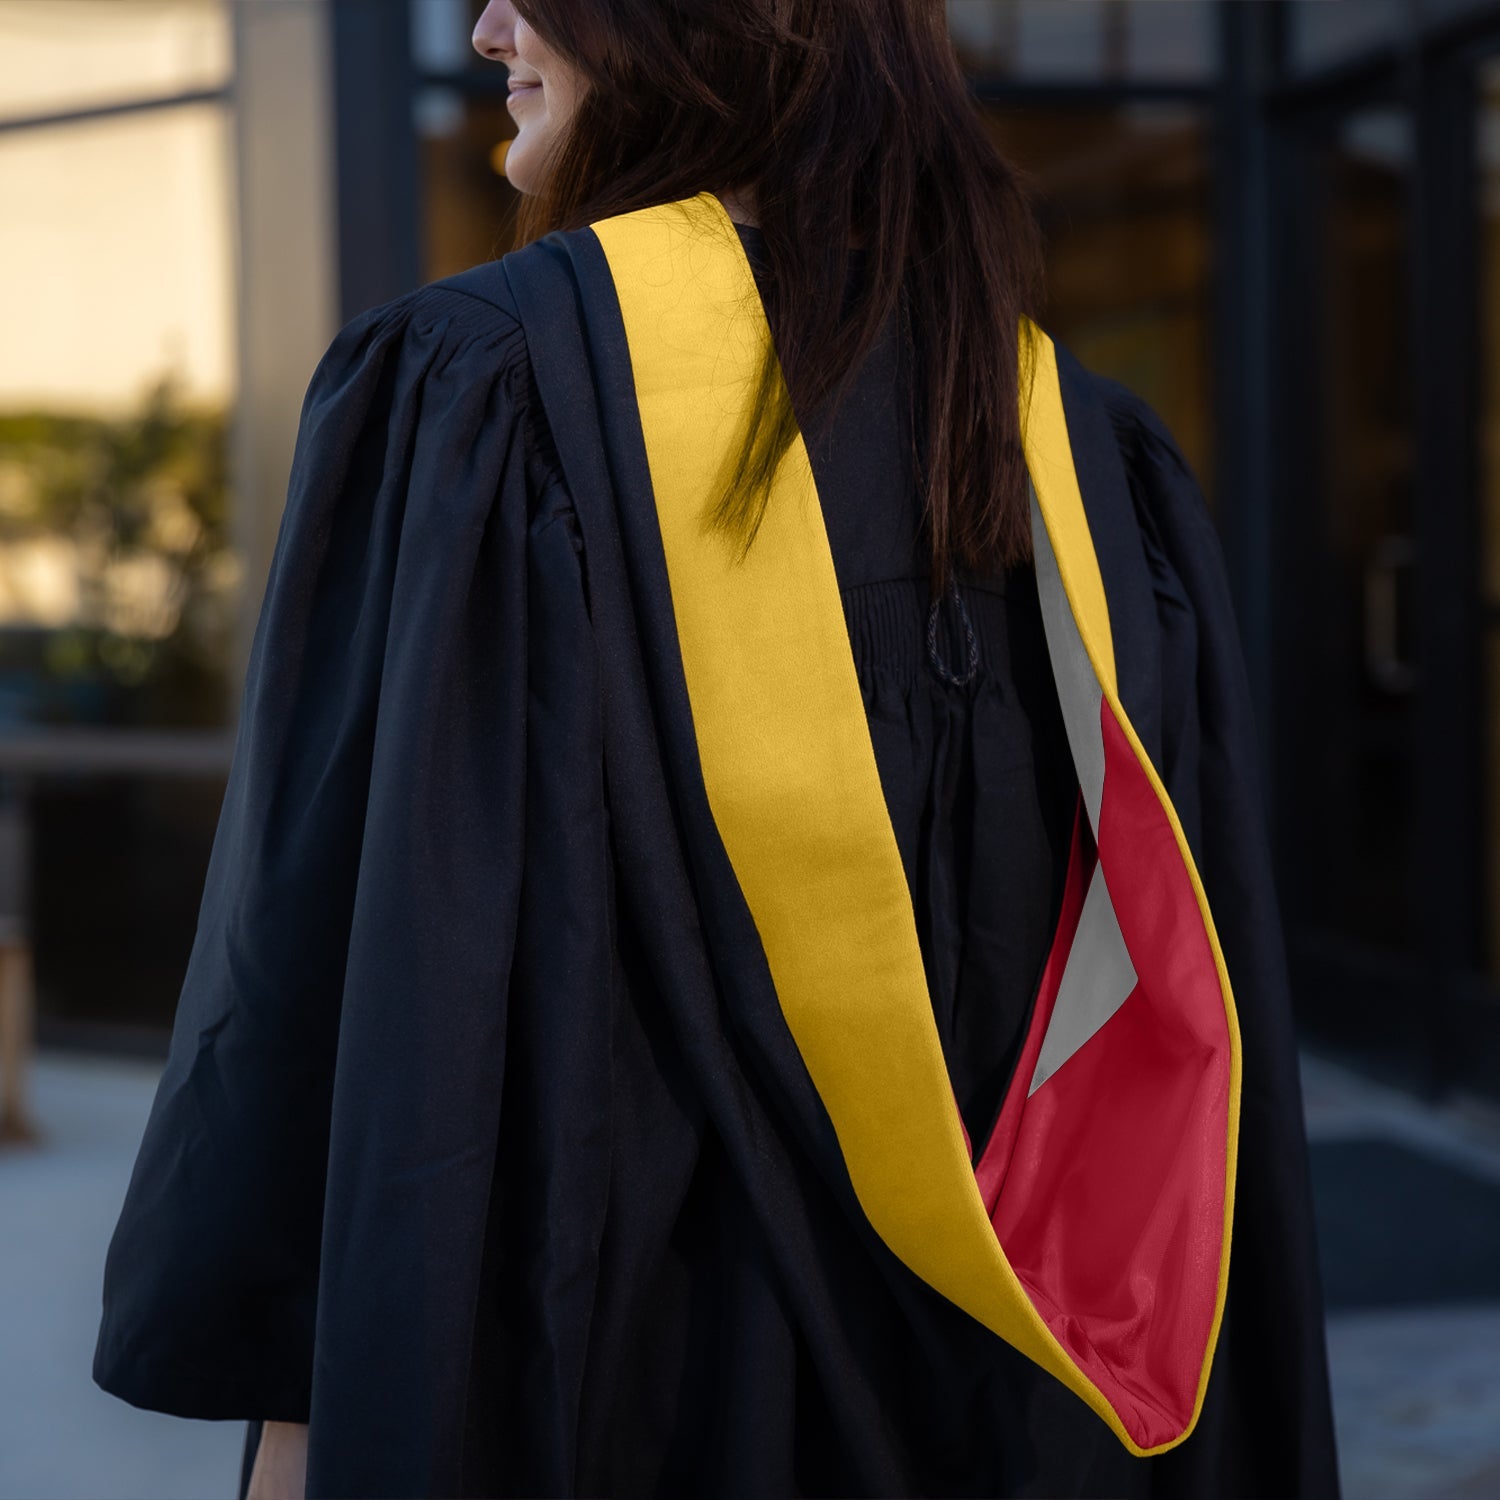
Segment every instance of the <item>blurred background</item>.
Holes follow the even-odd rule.
[[[1346,1488],[1362,1496],[1500,1495],[1500,4],[1495,0],[949,0],[950,27],[998,143],[1033,176],[1050,248],[1049,332],[1153,402],[1195,464],[1223,539],[1256,700],[1304,1058]],[[166,1047],[229,761],[238,699],[308,377],[336,328],[365,307],[508,250],[516,197],[503,176],[506,74],[468,44],[481,0],[0,0],[0,1131],[0,1497],[233,1494],[242,1428],[141,1414],[95,1390],[88,1377],[104,1252]]]

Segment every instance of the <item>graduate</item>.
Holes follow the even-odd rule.
[[[1139,397],[1087,371],[1035,321],[1041,271],[1034,220],[973,105],[936,0],[492,0],[474,45],[508,70],[516,133],[505,171],[526,197],[511,253],[370,310],[339,332],[311,379],[171,1049],[108,1256],[94,1379],[138,1407],[248,1424],[241,1496],[1337,1496],[1338,1488],[1293,1025],[1241,652],[1213,521],[1173,438]]]

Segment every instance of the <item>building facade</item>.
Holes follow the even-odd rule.
[[[1090,366],[1131,384],[1163,414],[1199,475],[1224,541],[1265,741],[1262,745],[1299,1018],[1310,1040],[1424,1090],[1500,1090],[1500,3],[1490,0],[948,0],[950,27],[997,142],[1032,178],[1047,235],[1050,294],[1043,322]],[[370,305],[509,249],[516,198],[504,178],[505,74],[469,48],[475,0],[0,0],[0,612],[0,777],[27,830],[22,856],[43,1040],[158,1048],[181,982],[234,728],[239,686],[278,521],[301,396],[318,355],[340,323]]]

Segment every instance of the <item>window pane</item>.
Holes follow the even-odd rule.
[[[1411,219],[1410,179],[1415,155],[1412,117],[1399,108],[1372,107],[1347,116],[1318,145],[1314,168],[1317,317],[1304,335],[1307,357],[1315,362],[1317,406],[1305,414],[1316,449],[1299,489],[1312,580],[1300,600],[1297,686],[1286,710],[1306,731],[1288,787],[1306,849],[1320,851],[1320,864],[1298,868],[1292,897],[1299,924],[1326,942],[1353,944],[1366,951],[1410,951],[1415,935],[1411,882],[1417,833],[1414,752],[1422,700],[1413,652],[1415,467],[1409,314]]]
[[[420,73],[461,71],[479,59],[471,44],[472,29],[483,4],[475,5],[472,0],[411,0],[410,12],[412,53],[414,64]]]
[[[224,0],[21,0],[0,0],[0,121],[220,87],[229,79],[232,51],[229,10]]]
[[[1293,0],[1287,17],[1288,61],[1294,69],[1309,70],[1335,65],[1395,40],[1401,32],[1403,0]]]
[[[1119,79],[1162,83],[1203,80],[1213,71],[1215,42],[1214,7],[1204,0],[991,0],[948,0],[949,30],[967,67],[979,74],[1020,80],[1068,82]]]
[[[1496,0],[1418,0],[1419,9],[1424,21],[1438,23],[1485,10],[1494,11]]]
[[[958,52],[967,67],[975,71],[1009,71],[1014,65],[1018,19],[1017,8],[1006,0],[946,0],[949,31]]]
[[[1014,73],[1024,78],[1089,79],[1123,71],[1124,7],[1112,11],[1107,0],[1074,0],[1066,5],[1028,0],[1019,0],[1015,36]]]
[[[1150,402],[1171,428],[1208,494],[1212,484],[1210,301],[1211,247],[1207,133],[1202,113],[1192,106],[1151,104],[1088,110],[995,109],[990,118],[1001,151],[1034,176],[1047,245],[1046,268],[1050,301],[1042,321],[1089,367],[1124,382]]]
[[[452,89],[434,88],[421,91],[417,103],[418,128],[421,137],[425,215],[425,275],[437,278],[501,256],[511,247],[517,194],[503,174],[503,153],[515,129],[503,98],[465,98]]]
[[[407,0],[409,7],[411,48],[414,65],[420,75],[469,74],[491,81],[497,77],[503,82],[503,65],[482,58],[474,49],[471,40],[474,27],[485,7],[486,0]]]
[[[1127,71],[1134,80],[1205,81],[1215,72],[1217,51],[1217,18],[1215,5],[1194,0],[1132,0],[1127,45]]]
[[[233,381],[228,121],[219,105],[197,105],[0,136],[0,328],[0,713],[5,721],[183,726],[223,723],[239,569],[229,538],[226,434]]]

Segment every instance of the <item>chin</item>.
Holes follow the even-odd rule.
[[[526,170],[524,164],[518,170],[513,167],[508,156],[505,166],[505,175],[511,186],[517,191],[523,193],[529,193],[532,189],[532,178],[530,172]]]

